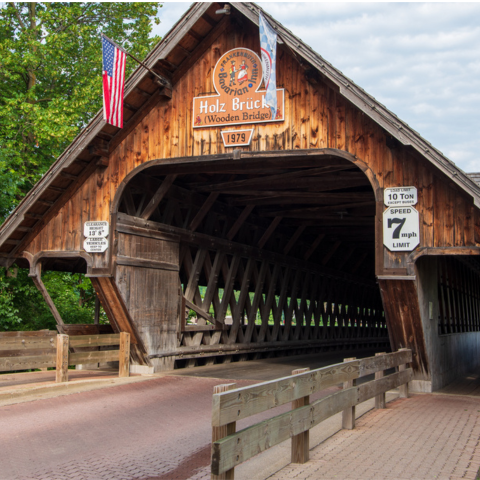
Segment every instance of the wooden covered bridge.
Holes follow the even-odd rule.
[[[480,366],[480,248],[480,187],[423,138],[267,14],[267,19],[277,33],[277,111],[273,114],[265,102],[258,29],[259,7],[249,3],[196,3],[144,60],[157,76],[139,67],[126,82],[123,130],[105,123],[101,111],[83,130],[0,228],[1,265],[26,267],[60,322],[59,315],[41,282],[41,272],[48,269],[87,273],[114,329],[131,334],[133,370],[144,372],[269,355],[312,352],[337,348],[412,348],[416,389],[438,389],[460,372]],[[199,318],[195,325],[187,321],[190,310]]]

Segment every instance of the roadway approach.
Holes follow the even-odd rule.
[[[0,467],[2,480],[133,479],[149,480],[210,479],[211,397],[214,385],[235,381],[240,387],[290,374],[293,369],[308,366],[312,369],[343,361],[344,352],[326,355],[288,357],[184,369],[146,377],[133,377],[131,382],[93,390],[85,381],[86,391],[37,399],[0,406],[2,422]],[[353,431],[340,430],[341,420],[338,415],[312,429],[310,461],[303,465],[288,464],[290,444],[286,441],[236,468],[236,479],[339,478],[363,479],[372,478],[475,478],[480,465],[480,375],[471,374],[435,394],[417,394],[408,399],[397,399],[394,391],[388,393],[386,410],[371,410],[374,401],[364,403],[357,410],[357,426]],[[258,421],[259,417],[253,417],[239,423],[238,429]],[[328,395],[342,387],[338,386],[320,392],[315,398]],[[287,405],[266,413],[270,416],[289,409]],[[352,356],[370,356],[372,352],[347,352]],[[0,390],[13,387],[0,383]]]

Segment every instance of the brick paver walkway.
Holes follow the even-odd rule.
[[[213,387],[223,382],[216,379],[177,377],[164,377],[146,382],[126,385],[26,403],[0,407],[0,480],[121,480],[159,478],[163,480],[184,479],[193,475],[198,468],[208,465],[210,457],[211,419],[211,398]],[[243,387],[253,382],[240,380],[236,383]]]
[[[270,477],[269,480],[301,479],[339,479],[343,480],[392,479],[475,479],[480,465],[480,398],[475,398],[440,395],[418,395],[407,399],[398,399],[388,404],[388,408],[383,410],[374,410],[357,420],[355,430],[342,430],[310,452],[310,461],[303,465],[295,465],[291,464]]]

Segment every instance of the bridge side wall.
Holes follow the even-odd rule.
[[[411,348],[413,352],[413,359],[414,377],[416,381],[423,382],[430,380],[430,371],[429,360],[424,333],[421,322],[421,311],[417,289],[415,282],[411,280],[378,280],[383,303],[392,352],[402,348]]]
[[[180,285],[178,273],[179,255],[179,243],[173,240],[149,238],[138,235],[118,233],[118,262],[115,273],[115,281],[137,330],[145,345],[147,356],[162,351],[174,351],[177,346],[178,325],[179,317],[179,299]],[[132,365],[132,373],[152,373],[156,371],[173,369],[174,357],[150,359],[151,366]]]
[[[452,311],[448,314],[442,311],[444,301],[441,297],[440,287],[439,264],[442,260],[441,257],[431,256],[420,258],[416,265],[417,282],[420,312],[430,366],[430,377],[427,381],[417,384],[418,389],[422,391],[436,391],[455,380],[459,376],[480,369],[480,331],[461,331],[449,333],[442,333],[442,317],[456,314]],[[459,324],[457,329],[468,330],[478,329],[478,319],[474,308],[470,311],[462,311],[462,317],[465,321],[463,326]],[[460,298],[454,303],[461,304]],[[474,283],[469,283],[469,287],[474,287]]]

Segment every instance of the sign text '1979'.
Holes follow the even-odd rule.
[[[221,131],[223,142],[225,147],[244,146],[250,145],[252,139],[253,133],[253,128],[251,129],[238,130],[226,131]]]

